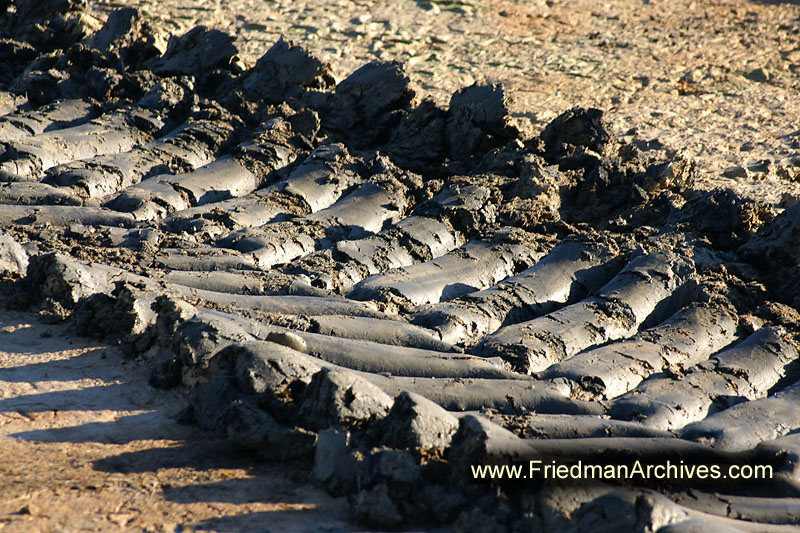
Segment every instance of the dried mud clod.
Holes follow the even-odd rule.
[[[791,523],[783,507],[758,507],[771,494],[797,495],[797,394],[800,378],[797,204],[780,213],[728,190],[695,191],[695,162],[673,152],[646,153],[615,136],[599,109],[573,108],[556,117],[538,136],[525,138],[509,116],[509,96],[500,84],[477,84],[454,91],[446,108],[419,93],[399,63],[369,62],[336,85],[328,66],[297,45],[280,38],[250,69],[241,62],[231,36],[201,26],[166,41],[132,9],[116,10],[103,25],[86,17],[77,2],[50,0],[39,10],[20,0],[0,16],[0,83],[19,103],[0,119],[0,301],[37,311],[48,321],[70,320],[78,332],[118,343],[128,355],[152,364],[151,385],[191,390],[191,418],[202,428],[223,435],[240,451],[265,459],[314,461],[313,479],[333,494],[350,497],[354,518],[371,528],[440,524],[496,530],[609,528],[649,530],[716,525],[712,503],[703,515],[687,509],[680,490],[636,483],[624,488],[599,485],[574,490],[474,479],[470,465],[524,462],[533,457],[702,460],[727,464],[736,452],[774,463],[779,474],[769,483],[735,487],[735,507],[757,522]],[[725,485],[689,487],[706,498],[734,498]]]

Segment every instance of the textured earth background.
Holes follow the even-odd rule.
[[[533,135],[563,111],[576,105],[602,108],[621,138],[684,153],[697,162],[703,187],[730,186],[751,197],[785,207],[800,197],[800,105],[796,96],[800,66],[800,6],[790,3],[739,1],[678,2],[500,1],[440,2],[404,1],[157,1],[89,2],[101,20],[114,8],[138,6],[158,29],[178,35],[200,23],[236,35],[244,64],[250,65],[282,34],[330,62],[337,82],[370,59],[400,60],[421,90],[444,104],[453,90],[477,81],[503,82],[513,98],[512,109],[524,132]],[[210,442],[206,434],[174,423],[185,403],[178,392],[157,393],[147,385],[147,371],[124,361],[113,349],[70,336],[64,327],[39,324],[34,317],[10,313],[0,317],[0,403],[0,530],[172,530],[347,529],[346,505],[303,483],[308,472],[300,465],[256,467],[226,454],[223,443]]]
[[[264,464],[254,467],[252,462],[230,452],[228,444],[209,438],[209,433],[176,423],[177,414],[188,404],[180,393],[159,392],[148,385],[149,370],[135,362],[127,361],[113,348],[69,334],[65,325],[40,324],[35,316],[0,312],[0,531],[191,531],[195,530],[246,531],[269,529],[286,531],[349,530],[346,504],[328,496],[321,490],[304,484],[310,467],[301,465],[279,466]]]
[[[444,104],[455,89],[477,82],[501,82],[510,90],[513,112],[525,132],[537,132],[566,109],[576,106],[603,108],[618,135],[678,150],[695,159],[709,186],[733,186],[760,199],[781,199],[784,192],[799,192],[800,188],[774,178],[780,167],[794,168],[792,158],[800,154],[800,102],[796,97],[800,82],[800,6],[793,2],[757,1],[664,1],[510,0],[429,2],[424,0],[354,1],[165,0],[157,3],[130,1],[89,2],[102,20],[111,9],[135,5],[160,26],[178,35],[201,23],[234,34],[244,62],[251,65],[281,34],[297,42],[331,65],[338,82],[370,59],[399,60],[422,91]]]

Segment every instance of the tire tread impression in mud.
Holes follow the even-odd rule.
[[[6,306],[36,309],[47,320],[71,320],[80,333],[116,342],[131,356],[150,362],[154,387],[186,387],[193,396],[192,419],[203,428],[220,433],[256,459],[299,458],[314,462],[314,480],[335,495],[350,495],[354,518],[369,527],[392,528],[408,523],[452,525],[457,529],[577,531],[607,528],[676,531],[797,525],[800,512],[799,340],[800,204],[779,212],[727,190],[697,191],[692,161],[621,142],[597,109],[573,108],[552,121],[539,136],[524,138],[509,116],[507,94],[501,85],[471,85],[454,93],[446,109],[419,95],[398,63],[370,62],[337,84],[329,66],[282,38],[249,69],[240,62],[231,36],[200,26],[160,47],[137,9],[118,9],[102,25],[83,16],[80,2],[54,1],[39,10],[22,0],[0,17],[8,62],[0,72],[0,89],[14,96],[15,106],[0,117],[0,296]],[[603,484],[571,487],[475,482],[469,466],[542,457],[617,459],[635,457],[713,462],[762,461],[776,465],[774,479],[745,486],[693,488]]]

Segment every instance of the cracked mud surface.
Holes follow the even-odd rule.
[[[326,527],[587,530],[607,528],[670,531],[705,529],[782,530],[797,525],[800,367],[797,227],[793,43],[798,8],[788,4],[734,3],[587,7],[579,3],[404,3],[402,8],[341,3],[336,19],[322,25],[331,3],[272,3],[198,9],[168,4],[158,14],[93,3],[96,20],[71,3],[54,0],[44,18],[23,1],[1,19],[8,61],[0,76],[9,113],[0,119],[0,295],[5,306],[40,317],[8,312],[3,349],[4,455],[30,450],[30,468],[9,467],[4,525],[58,529],[78,520],[90,528],[247,530]],[[469,465],[534,457],[618,459],[631,456],[692,461],[770,463],[777,473],[771,481],[746,486],[649,484],[533,487],[469,480]],[[48,460],[63,474],[42,489]]]

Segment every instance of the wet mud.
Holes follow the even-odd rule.
[[[161,45],[135,9],[117,10],[105,22],[89,20],[77,3],[52,1],[40,10],[23,1],[0,17],[1,89],[15,95],[16,106],[0,118],[0,298],[6,307],[34,310],[50,321],[69,321],[79,333],[117,343],[131,357],[151,365],[153,386],[187,388],[194,399],[187,419],[224,437],[255,460],[301,459],[314,464],[313,481],[335,495],[349,495],[354,518],[368,528],[448,526],[458,530],[601,530],[686,531],[734,528],[757,531],[798,522],[800,487],[797,402],[800,389],[798,205],[779,211],[728,190],[699,191],[694,188],[694,162],[638,148],[615,137],[599,109],[567,109],[535,137],[524,137],[509,116],[507,91],[500,85],[474,85],[457,90],[444,109],[412,86],[399,63],[368,63],[337,84],[329,66],[281,38],[249,69],[239,61],[232,37],[200,26]],[[627,483],[571,487],[471,479],[469,466],[534,458],[670,459],[724,464],[745,461],[774,464],[775,478],[748,485],[703,484],[698,487]]]

